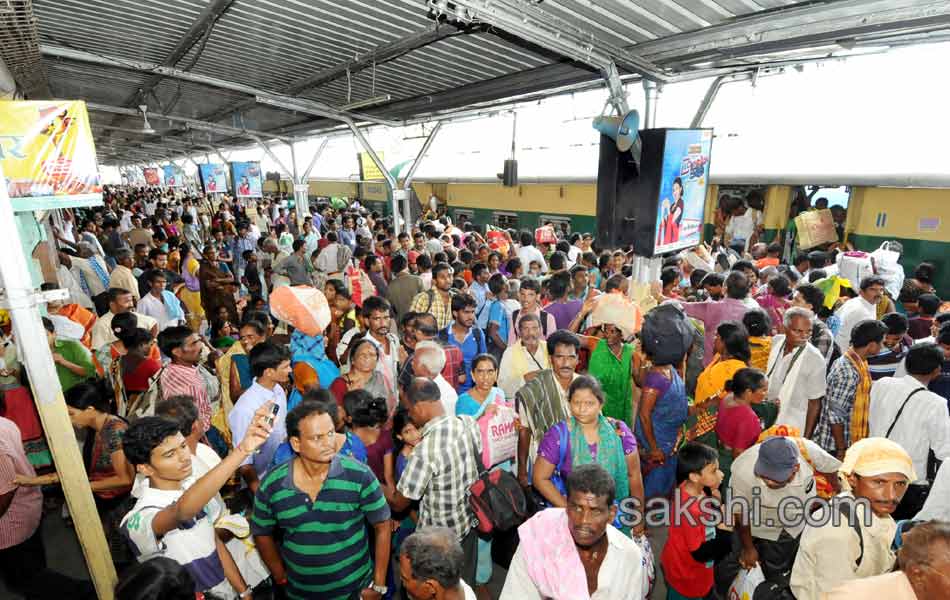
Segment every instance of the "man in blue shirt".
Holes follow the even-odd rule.
[[[286,437],[285,421],[287,413],[286,396],[281,384],[288,382],[291,370],[290,355],[286,348],[269,342],[263,342],[254,347],[249,354],[249,360],[254,379],[253,384],[240,397],[227,417],[233,440],[242,440],[257,410],[267,402],[273,402],[279,409],[273,420],[273,427],[267,440],[257,453],[245,459],[238,470],[251,492],[256,493],[260,482],[266,474],[276,451]]]
[[[476,301],[470,294],[458,294],[452,297],[451,306],[453,321],[440,334],[441,340],[445,343],[459,348],[462,354],[462,369],[459,373],[456,381],[451,382],[459,394],[464,393],[474,385],[471,372],[473,359],[480,354],[487,352],[484,332],[475,326]]]
[[[238,236],[233,239],[233,244],[231,249],[231,254],[234,259],[235,269],[235,274],[238,280],[243,276],[247,262],[244,258],[244,252],[248,250],[252,251],[256,251],[256,245],[254,240],[250,233],[249,224],[246,220],[238,223]]]
[[[472,271],[473,281],[469,287],[469,291],[476,301],[476,326],[480,329],[484,330],[488,324],[488,312],[487,301],[490,295],[490,291],[487,284],[491,274],[486,264],[480,262],[473,265],[471,271]]]

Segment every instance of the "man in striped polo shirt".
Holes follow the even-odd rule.
[[[289,442],[297,456],[268,472],[257,491],[251,527],[259,553],[270,571],[279,592],[292,599],[310,598],[379,600],[387,593],[386,580],[391,540],[390,511],[377,480],[366,465],[336,453],[335,427],[337,406],[333,401],[304,400],[286,416],[286,425]],[[375,530],[374,553],[370,554],[366,522]],[[275,540],[278,529],[282,535],[280,548]]]

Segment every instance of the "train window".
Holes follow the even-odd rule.
[[[466,209],[454,209],[454,223],[460,227],[466,222],[474,222],[474,211]]]
[[[549,222],[554,226],[556,231],[564,231],[570,234],[571,228],[571,219],[568,217],[541,214],[538,218],[538,225],[539,227]]]
[[[519,225],[519,219],[517,213],[505,212],[493,212],[493,222],[495,226],[506,229],[518,229]]]

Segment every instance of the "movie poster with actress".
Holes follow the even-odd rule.
[[[164,179],[164,185],[169,188],[182,187],[185,185],[185,181],[184,174],[180,167],[173,165],[163,165]]]
[[[260,162],[233,162],[231,163],[233,181],[235,182],[236,194],[238,198],[262,197],[262,179],[260,166]]]
[[[700,245],[706,192],[708,186],[712,133],[712,129],[692,130],[671,129],[667,131],[664,151],[659,202],[654,238],[654,255],[671,252]]]
[[[228,193],[227,172],[225,165],[212,163],[210,164],[199,164],[199,172],[201,180],[205,193],[211,194],[216,193]]]
[[[143,174],[146,185],[156,187],[160,186],[162,184],[160,170],[157,168],[151,167],[143,168]]]

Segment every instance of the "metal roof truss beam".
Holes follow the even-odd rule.
[[[537,7],[537,3],[524,0],[455,0],[450,3],[443,0],[426,0],[431,12],[436,15],[448,15],[462,23],[483,23],[495,26],[521,38],[569,58],[592,66],[603,72],[607,72],[613,64],[659,82],[668,82],[671,78],[661,67],[623,48],[618,47],[597,38],[595,34],[559,20]]]
[[[43,44],[40,48],[43,55],[110,67],[157,74],[167,77],[182,80],[252,96],[265,96],[277,100],[294,100],[304,103],[313,111],[319,111],[320,116],[343,121],[353,119],[392,126],[397,124],[392,121],[360,113],[340,111],[323,103],[310,100],[295,99],[242,84],[224,80],[214,77],[189,72],[153,63],[116,58],[64,47]]]
[[[150,120],[162,120],[173,122],[183,123],[192,129],[206,131],[221,135],[250,137],[254,136],[272,138],[287,142],[292,142],[294,138],[287,136],[283,136],[261,131],[231,127],[181,116],[169,115],[148,111],[147,115]],[[87,103],[88,110],[133,116],[142,116],[142,112],[129,108],[112,106],[95,103]]]

